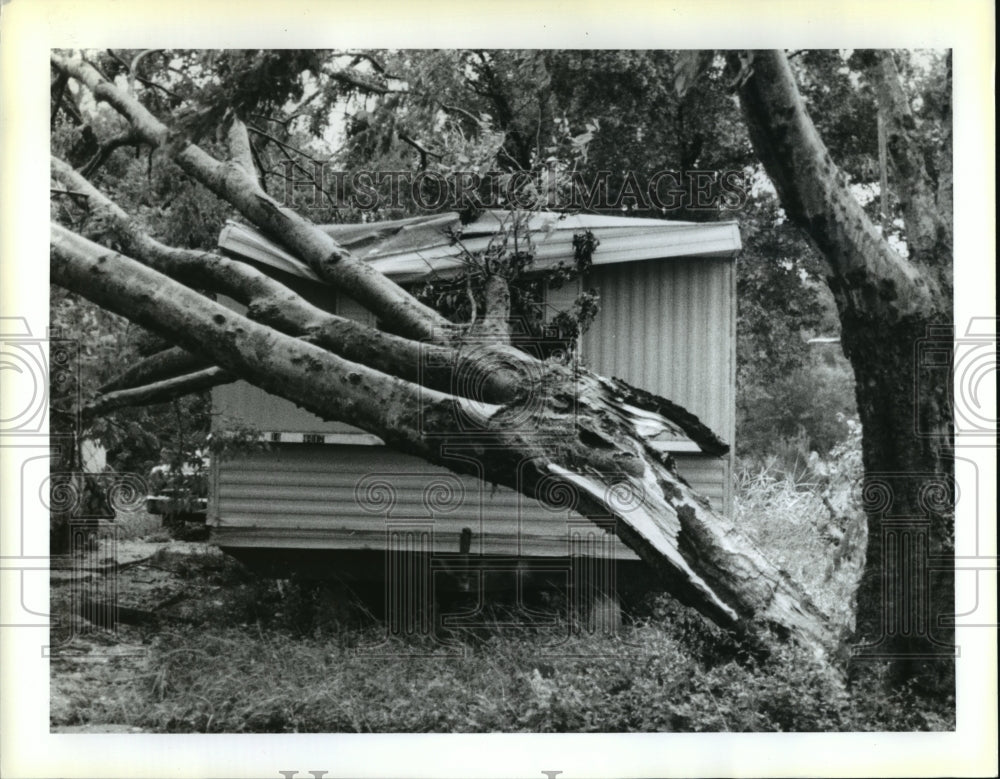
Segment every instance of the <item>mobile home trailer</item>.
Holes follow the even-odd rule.
[[[388,449],[376,437],[347,424],[328,422],[243,381],[213,389],[213,408],[219,428],[239,421],[257,427],[272,444],[267,451],[231,457],[214,464],[208,518],[215,544],[253,564],[344,571],[379,571],[376,576],[390,575],[371,561],[412,552],[432,588],[437,567],[454,570],[519,568],[527,562],[573,573],[573,566],[597,559],[627,563],[638,559],[630,549],[561,502],[543,503]],[[590,368],[675,401],[693,412],[725,442],[733,443],[735,420],[735,258],[740,246],[739,230],[733,222],[694,223],[591,215],[541,214],[530,217],[536,270],[574,261],[573,237],[589,230],[600,241],[585,277],[545,293],[545,306],[550,313],[566,309],[582,289],[594,288],[600,294],[600,312],[580,342],[579,359]],[[463,260],[449,231],[458,225],[458,215],[446,214],[388,222],[324,227],[341,245],[403,285],[458,271]],[[219,247],[229,255],[258,266],[333,312],[374,325],[374,318],[353,301],[337,295],[305,265],[246,226],[230,223],[220,236]],[[732,506],[732,455],[708,456],[692,441],[679,437],[659,444],[674,457],[681,476],[726,513]],[[469,252],[484,249],[506,216],[488,211],[462,230],[462,243]],[[454,457],[468,459],[473,455],[456,447]]]

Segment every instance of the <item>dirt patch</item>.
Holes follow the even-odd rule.
[[[49,732],[66,734],[75,733],[142,733],[151,732],[141,728],[133,726],[114,724],[93,724],[91,725],[82,725],[52,726]]]
[[[216,621],[231,613],[224,595],[245,578],[245,572],[216,548],[204,543],[128,541],[117,542],[111,552],[98,544],[76,557],[60,560],[50,573],[51,601],[50,725],[53,732],[76,733],[144,732],[142,727],[115,721],[135,721],[144,691],[155,682],[156,672],[148,663],[148,644],[157,631],[169,630],[171,626]]]

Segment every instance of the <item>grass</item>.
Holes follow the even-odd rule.
[[[706,625],[667,599],[660,599],[655,614],[625,629],[620,636],[576,636],[567,639],[557,652],[538,652],[538,635],[527,629],[499,631],[487,639],[462,642],[455,650],[418,640],[392,640],[375,649],[358,647],[358,643],[379,638],[374,630],[366,635],[295,637],[285,630],[254,626],[193,626],[159,633],[143,659],[118,658],[119,683],[102,687],[100,695],[81,701],[64,724],[117,723],[159,732],[634,732],[903,730],[948,728],[947,719],[930,715],[913,700],[851,695],[836,672],[818,663],[807,653],[785,648],[763,663],[740,657]],[[123,669],[130,663],[127,685],[120,683]]]
[[[864,562],[863,516],[858,508],[843,516],[832,516],[821,485],[766,465],[758,471],[744,470],[738,477],[735,519],[772,561],[784,568],[805,588],[815,603],[839,629],[853,629],[854,595]]]
[[[870,684],[850,689],[837,669],[816,661],[810,652],[786,645],[764,660],[749,658],[723,632],[664,595],[649,595],[617,634],[591,633],[563,620],[550,627],[503,627],[501,615],[494,626],[454,636],[449,646],[419,636],[385,638],[383,625],[370,619],[359,625],[306,616],[316,601],[303,587],[255,579],[230,560],[221,570],[217,558],[207,574],[191,559],[175,572],[192,586],[214,586],[202,619],[194,624],[128,632],[125,637],[146,647],[143,657],[120,656],[88,667],[75,688],[67,678],[60,707],[53,709],[53,724],[121,724],[159,732],[616,732],[953,730],[953,702],[930,701]],[[831,533],[845,521],[830,514],[844,479],[811,480],[770,467],[741,475],[736,519],[799,579],[822,609],[847,625],[858,566],[856,558],[834,566]],[[53,659],[53,680],[71,668],[72,642],[66,660]],[[136,517],[133,532],[140,532],[146,520]]]

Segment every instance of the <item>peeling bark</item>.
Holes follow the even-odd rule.
[[[821,652],[834,649],[837,641],[823,615],[813,606],[804,592],[725,518],[715,513],[676,473],[669,458],[650,445],[648,440],[665,431],[680,432],[677,424],[657,414],[628,386],[556,363],[537,362],[532,392],[502,406],[476,402],[427,389],[348,361],[242,317],[147,267],[52,225],[52,277],[55,282],[164,335],[169,334],[183,346],[272,393],[285,397],[323,418],[351,423],[383,438],[391,447],[454,469],[455,461],[443,458],[449,442],[468,446],[470,430],[475,434],[477,462],[467,469],[538,499],[551,502],[553,483],[570,487],[577,512],[614,531],[643,558],[677,596],[721,624],[747,635],[749,626],[767,626]]]
[[[162,150],[192,177],[224,199],[338,289],[357,300],[400,335],[384,334],[310,306],[292,291],[250,266],[207,252],[183,251],[154,242],[128,216],[60,161],[53,161],[53,173],[87,196],[123,240],[124,254],[107,250],[57,225],[52,225],[51,268],[53,281],[172,340],[177,346],[214,365],[199,380],[229,372],[329,420],[348,422],[382,438],[389,446],[446,467],[466,470],[551,504],[553,486],[567,490],[576,511],[616,533],[646,561],[673,593],[722,625],[749,636],[761,625],[822,652],[836,649],[837,637],[803,591],[733,525],[693,492],[652,440],[661,433],[685,434],[711,454],[726,452],[727,446],[694,416],[664,399],[582,369],[534,359],[508,344],[509,291],[501,278],[493,281],[484,318],[470,333],[457,329],[364,263],[350,256],[321,230],[264,194],[257,184],[244,126],[235,118],[230,127],[230,162],[221,163],[172,133],[134,99],[79,62],[53,55],[53,67],[79,81],[124,116],[144,142]],[[223,292],[248,305],[247,317],[226,309],[191,287]],[[459,465],[443,456],[450,444],[472,445],[477,462]],[[427,374],[427,349],[434,349],[439,372]],[[136,394],[166,391],[154,385],[118,391]]]

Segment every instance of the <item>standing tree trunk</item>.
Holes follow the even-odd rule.
[[[863,501],[869,528],[866,566],[859,589],[855,655],[857,671],[865,660],[887,660],[892,683],[914,680],[922,689],[939,694],[953,691],[953,507],[952,410],[947,389],[953,348],[950,213],[943,214],[911,136],[914,126],[890,52],[873,57],[872,70],[886,122],[893,181],[906,223],[909,257],[894,251],[848,189],[846,179],[833,162],[806,111],[785,56],[775,50],[728,56],[729,68],[739,72],[738,91],[755,150],[776,187],[787,216],[803,229],[828,262],[829,282],[840,316],[843,348],[854,369],[858,410],[863,427]]]

